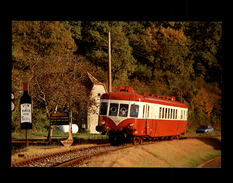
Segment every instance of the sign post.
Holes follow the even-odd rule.
[[[69,134],[68,139],[67,139],[63,141],[60,142],[65,146],[71,146],[73,142],[72,131],[72,112],[71,110],[70,115],[68,112],[62,113],[51,114],[50,119],[50,126],[55,125],[69,125]],[[51,136],[50,139],[51,141]]]
[[[26,128],[25,131],[26,129],[25,133],[25,137],[26,141],[25,139],[26,143],[26,147],[30,146],[29,145],[27,135],[28,132]]]
[[[21,129],[25,129],[25,138],[26,148],[29,145],[28,140],[28,129],[32,129],[32,105],[31,98],[28,93],[28,82],[24,82],[26,83],[23,83],[23,95],[20,99],[20,114],[21,118],[20,125]]]
[[[68,139],[67,139],[63,141],[60,142],[65,146],[71,146],[73,144],[72,129],[72,110],[70,113],[70,119],[71,119],[69,123],[69,134]]]

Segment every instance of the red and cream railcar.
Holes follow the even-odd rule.
[[[137,141],[141,142],[146,137],[150,139],[156,138],[160,138],[169,137],[169,138],[178,137],[186,132],[187,122],[188,106],[180,102],[176,101],[174,97],[164,97],[166,98],[148,96],[137,94],[131,86],[127,89],[121,86],[118,92],[114,92],[106,93],[101,96],[100,102],[100,107],[98,125],[95,129],[100,132],[109,134],[109,139],[111,144],[116,144],[120,141],[124,140]]]

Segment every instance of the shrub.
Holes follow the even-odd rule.
[[[39,109],[33,109],[32,116],[32,130],[35,131],[47,131],[49,126],[49,121],[46,116],[46,114],[43,110]],[[20,111],[17,107],[12,113],[11,120],[11,131],[14,132],[18,132],[20,129]]]

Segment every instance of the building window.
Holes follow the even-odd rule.
[[[118,108],[118,104],[116,103],[112,103],[110,104],[109,115],[112,116],[117,116]]]

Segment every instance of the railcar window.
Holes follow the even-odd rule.
[[[164,108],[162,108],[162,120],[164,117]]]
[[[128,113],[128,104],[120,104],[120,107],[119,116],[127,117]]]
[[[167,107],[165,110],[165,119],[167,119]]]
[[[144,117],[145,113],[145,105],[143,105],[143,114],[142,116],[144,119],[145,115]]]
[[[172,116],[173,112],[172,114],[173,110],[174,109],[171,109],[170,118],[171,120],[172,118]]]
[[[183,119],[183,110],[181,110],[181,119]]]
[[[171,118],[175,119],[175,109],[173,109],[173,117]]]
[[[161,118],[161,112],[162,110],[160,106],[159,111],[159,118]]]
[[[168,119],[170,119],[170,108],[168,108]]]
[[[107,115],[107,109],[108,105],[107,102],[102,102],[100,106],[100,115]]]
[[[139,107],[139,105],[132,104],[131,106],[130,113],[130,117],[138,117]]]
[[[174,111],[176,111],[175,114],[175,119],[177,119],[177,109]]]
[[[149,118],[150,106],[148,106],[147,114],[147,118]]]
[[[116,103],[112,103],[110,104],[109,115],[112,116],[117,116],[118,108],[118,104]]]

